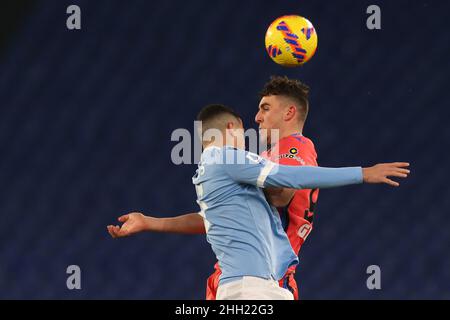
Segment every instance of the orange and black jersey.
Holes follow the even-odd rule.
[[[319,192],[319,190],[302,189],[296,191],[289,204],[283,208],[278,208],[284,228],[288,236],[293,249],[298,256],[302,245],[311,231],[312,230],[314,214]],[[314,145],[311,140],[299,134],[295,134],[290,136],[280,139],[279,143],[275,145],[262,156],[267,158],[282,165],[307,166],[317,166],[317,154]]]

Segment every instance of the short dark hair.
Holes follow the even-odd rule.
[[[300,110],[299,109],[300,119],[305,122],[309,109],[309,95],[310,87],[298,80],[294,79],[290,79],[285,76],[271,76],[270,81],[265,84],[263,89],[260,93],[260,98],[273,95],[277,95],[282,96],[293,99],[294,101],[298,103]]]
[[[197,121],[201,121],[206,122],[216,118],[221,115],[226,114],[232,115],[234,117],[238,120],[242,118],[234,111],[234,110],[227,106],[220,104],[210,104],[201,109],[201,110],[197,116]]]
[[[220,104],[211,104],[206,106],[201,110],[197,116],[197,121],[202,121],[202,136],[208,129],[215,129],[222,130],[226,129],[227,123],[221,118],[225,116],[230,116],[238,122],[242,121],[240,116],[234,110],[227,106]]]

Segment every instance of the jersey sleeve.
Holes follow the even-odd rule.
[[[362,168],[360,167],[328,168],[311,166],[288,166],[273,164],[272,168],[267,175],[262,183],[261,187],[282,187],[298,189],[332,188],[337,187],[363,183]]]
[[[229,148],[225,150],[224,166],[225,170],[232,179],[237,182],[263,187],[265,179],[272,168],[273,163],[268,160],[261,157],[257,154],[241,150]]]
[[[225,170],[234,181],[262,187],[283,187],[299,189],[329,188],[362,183],[362,171],[361,167],[336,168],[327,168],[307,166],[289,166],[279,165],[271,161],[265,159],[253,153],[230,148],[225,151]]]

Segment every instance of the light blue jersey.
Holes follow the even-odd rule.
[[[282,278],[289,267],[298,263],[298,259],[291,246],[287,236],[283,229],[279,215],[275,208],[269,205],[261,188],[268,187],[284,187],[300,189],[308,189],[334,187],[353,184],[362,183],[362,171],[361,167],[343,168],[327,168],[300,166],[282,166],[264,159],[255,154],[226,146],[222,148],[210,147],[205,149],[193,180],[197,193],[198,201],[205,224],[208,240],[218,260],[222,272],[220,285],[243,276],[252,276],[278,280]]]

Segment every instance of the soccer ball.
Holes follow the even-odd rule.
[[[273,61],[282,66],[291,67],[301,66],[312,58],[316,51],[318,40],[317,34],[312,23],[303,17],[295,15],[288,15],[277,18],[268,28],[265,39],[265,44],[267,52]]]

